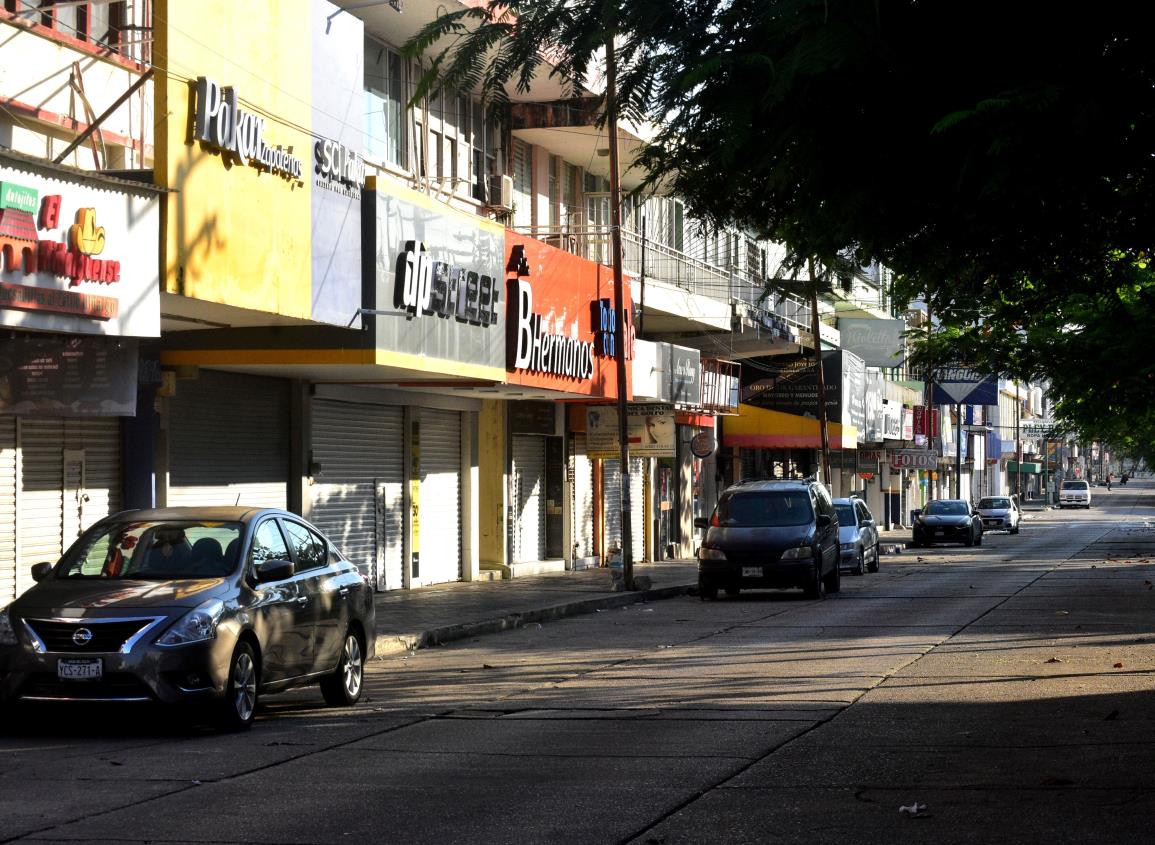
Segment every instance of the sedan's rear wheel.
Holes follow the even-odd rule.
[[[699,579],[698,590],[698,594],[701,600],[716,600],[718,595],[718,589],[717,585],[706,581],[703,579]]]
[[[870,562],[867,571],[871,573],[878,573],[880,566],[880,559],[879,561],[880,553],[877,543],[873,550]]]
[[[230,662],[230,669],[224,697],[218,702],[215,721],[219,730],[231,732],[246,730],[250,728],[255,714],[259,688],[259,672],[254,652],[250,644],[246,642],[239,642],[235,649]]]
[[[851,574],[858,576],[864,575],[866,570],[865,555],[864,551],[860,549],[857,554],[855,564],[851,570]]]
[[[320,686],[323,697],[327,705],[335,707],[353,706],[359,699],[363,690],[364,672],[363,648],[359,637],[355,631],[346,632],[340,660],[334,672],[320,681]]]

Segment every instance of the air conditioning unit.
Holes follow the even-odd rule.
[[[492,208],[507,212],[511,211],[513,207],[513,180],[511,176],[503,175],[490,178],[489,183],[488,205]]]

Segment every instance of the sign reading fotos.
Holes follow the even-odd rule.
[[[664,405],[633,405],[627,416],[627,435],[630,457],[673,457],[676,453],[676,418],[674,408]],[[586,437],[587,453],[591,458],[614,459],[620,457],[618,412],[614,406],[588,406]]]

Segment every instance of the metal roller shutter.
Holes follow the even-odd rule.
[[[603,464],[603,507],[605,531],[605,547],[607,551],[616,548],[620,549],[622,540],[621,509],[622,511],[620,459],[604,459]]]
[[[397,589],[403,585],[403,408],[316,398],[312,407],[312,455],[321,467],[320,474],[311,488],[312,519],[362,571],[371,578],[377,589]]]
[[[16,502],[17,465],[16,456],[16,418],[3,415],[0,419],[0,605],[5,604],[16,596],[16,527],[17,523]]]
[[[571,462],[572,494],[572,537],[576,547],[575,556],[579,558],[594,557],[597,553],[594,544],[594,523],[595,513],[594,502],[593,463],[586,453],[585,449],[584,436],[571,438],[572,450]]]
[[[19,554],[16,575],[16,593],[21,593],[32,585],[30,569],[34,563],[57,560],[82,531],[94,522],[120,509],[120,419],[114,417],[82,419],[20,419],[17,431],[19,450],[19,479],[17,529]]]
[[[514,516],[512,556],[515,562],[543,560],[546,554],[545,485],[546,462],[544,438],[536,436],[514,435],[512,447]]]
[[[176,395],[170,400],[168,505],[243,505],[286,508],[288,489],[289,426],[289,383],[284,380],[203,370],[197,379],[178,381]]]
[[[461,516],[460,512],[461,470],[461,412],[420,408],[420,469],[421,479],[419,512],[420,582],[427,584],[458,580],[461,576]]]
[[[636,562],[645,560],[646,521],[645,516],[645,481],[646,459],[630,457],[631,524],[631,550],[632,560]]]

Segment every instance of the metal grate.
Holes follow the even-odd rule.
[[[108,621],[87,620],[69,621],[26,619],[26,623],[40,639],[48,652],[90,654],[119,652],[129,639],[155,620],[149,618]],[[83,634],[77,637],[77,631],[87,630],[92,635],[85,643]]]

